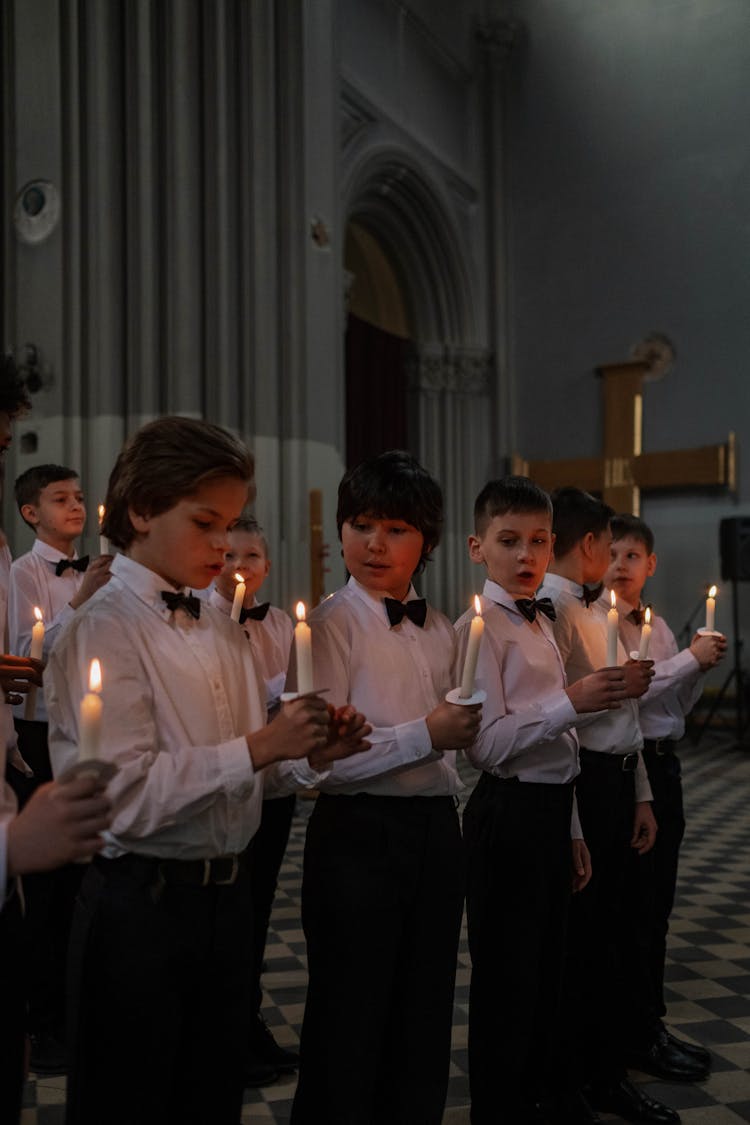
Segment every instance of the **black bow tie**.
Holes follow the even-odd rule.
[[[420,627],[425,625],[427,610],[427,604],[425,599],[414,599],[405,603],[386,597],[384,603],[388,618],[391,626],[399,624],[406,615],[414,624]]]
[[[80,572],[85,572],[89,563],[89,556],[87,555],[76,560],[63,558],[58,561],[55,568],[55,573],[58,577],[63,575],[67,568]]]
[[[590,588],[584,585],[582,592],[581,599],[585,607],[587,608],[600,597],[603,589],[603,583],[599,583],[596,587]]]
[[[266,617],[271,603],[267,602],[248,608],[243,608],[240,610],[239,623],[244,624],[246,620],[255,620],[262,621]]]
[[[644,621],[645,610],[641,608],[635,608],[628,614],[628,618],[637,626],[642,626]]]
[[[170,611],[173,612],[179,608],[182,609],[196,620],[200,618],[201,604],[200,599],[191,594],[189,595],[168,591],[161,591],[161,596]]]
[[[537,599],[519,599],[515,601],[515,604],[521,614],[530,622],[534,622],[538,611],[546,615],[550,621],[556,620],[556,612],[552,600],[548,597]]]

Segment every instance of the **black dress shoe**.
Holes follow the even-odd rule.
[[[69,1062],[67,1050],[63,1044],[50,1033],[43,1032],[30,1035],[31,1047],[29,1066],[31,1071],[38,1075],[47,1076],[67,1075]]]
[[[282,1074],[291,1073],[299,1067],[299,1054],[295,1051],[280,1046],[276,1041],[264,1018],[259,1014],[254,1022],[251,1034],[251,1057],[260,1062],[266,1063]]]
[[[677,1048],[684,1054],[696,1060],[705,1068],[707,1072],[711,1070],[712,1060],[710,1052],[705,1048],[697,1044],[694,1044],[679,1038],[664,1028],[667,1039],[671,1045]]]
[[[705,1064],[685,1052],[671,1041],[666,1030],[662,1028],[657,1033],[649,1047],[641,1050],[629,1050],[627,1056],[628,1065],[646,1073],[669,1081],[690,1082],[699,1082],[707,1079],[709,1072]]]
[[[280,1073],[277,1069],[265,1062],[251,1056],[245,1068],[244,1082],[245,1088],[258,1088],[274,1084],[280,1078]]]
[[[673,1109],[646,1095],[643,1091],[625,1078],[619,1083],[591,1086],[588,1092],[589,1099],[597,1110],[613,1113],[631,1122],[651,1122],[666,1125],[679,1125],[681,1120],[679,1114]]]
[[[548,1102],[543,1103],[546,1119],[553,1125],[602,1125],[602,1120],[581,1092],[570,1092],[550,1098]]]

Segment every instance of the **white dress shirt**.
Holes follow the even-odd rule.
[[[275,708],[284,689],[293,635],[293,625],[289,615],[275,606],[270,606],[263,620],[247,619],[242,626],[252,646],[256,661],[262,672],[267,692],[267,704],[269,712]],[[232,602],[224,597],[217,589],[213,588],[208,597],[208,603],[227,616],[231,615]],[[253,604],[258,605],[257,597]]]
[[[563,660],[569,683],[573,684],[590,673],[606,666],[607,612],[601,600],[585,608],[582,598],[584,587],[557,574],[547,573],[538,596],[549,596],[555,606],[557,616],[554,625],[555,638]],[[577,725],[581,745],[592,751],[614,754],[623,754],[643,749],[643,739],[638,720],[638,705],[635,699],[625,699],[619,708],[579,717]],[[651,801],[652,795],[645,766],[639,752],[635,781],[636,801]],[[622,643],[618,640],[618,664],[624,663],[628,658]]]
[[[251,649],[235,623],[205,604],[197,621],[180,609],[170,612],[160,594],[168,585],[155,572],[120,554],[112,562],[112,578],[75,615],[53,649],[45,675],[45,688],[50,719],[50,756],[56,777],[78,759],[79,704],[86,689],[90,659],[101,659],[103,679],[103,715],[101,756],[117,765],[119,772],[108,787],[115,811],[104,854],[110,858],[128,852],[178,859],[205,858],[242,851],[259,825],[265,774],[274,773],[279,784],[288,783],[290,791],[299,784],[296,763],[286,763],[255,773],[244,737],[265,725],[265,711]]]
[[[455,658],[456,642],[453,628],[446,617],[429,606],[423,629],[405,617],[396,627],[389,624],[382,597],[371,594],[352,577],[347,584],[317,606],[309,616],[315,688],[328,689],[324,697],[335,706],[353,705],[373,727],[369,750],[335,763],[324,781],[317,786],[326,792],[365,793],[389,796],[440,796],[456,794],[463,787],[455,768],[455,751],[434,752],[425,719],[457,683]],[[288,682],[291,688],[296,683],[295,660],[292,653]],[[406,600],[416,597],[412,586]]]
[[[662,617],[652,614],[648,657],[654,661],[654,677],[647,692],[639,700],[639,720],[644,738],[679,740],[685,733],[685,718],[699,698],[703,689],[704,675],[697,660],[688,648],[679,651],[674,635]],[[620,636],[628,652],[639,650],[641,627],[628,618],[633,607],[618,598],[618,611],[620,615]]]
[[[61,576],[56,576],[55,569],[59,561],[68,558],[64,553],[36,538],[31,551],[14,560],[10,573],[8,608],[8,621],[11,652],[21,656],[30,656],[32,627],[35,623],[34,607],[38,606],[43,614],[44,628],[43,659],[46,660],[63,627],[76,613],[69,603],[79,590],[84,578],[84,573],[68,568]],[[47,721],[47,716],[43,695],[38,692],[35,718],[39,721]],[[25,704],[20,704],[14,710],[19,717],[24,717]],[[77,553],[72,557],[78,559]]]
[[[537,614],[538,630],[531,626],[516,607],[515,600],[503,587],[488,579],[485,583],[481,600],[484,629],[477,665],[476,686],[488,694],[482,709],[482,724],[475,743],[465,753],[474,766],[501,778],[518,777],[521,782],[562,784],[572,781],[579,774],[578,741],[574,727],[578,717],[565,691],[567,682],[564,668],[549,619],[541,612]],[[464,659],[474,611],[469,609],[455,624],[461,665]],[[570,832],[577,838],[582,835],[576,812]]]

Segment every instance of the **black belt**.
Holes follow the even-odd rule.
[[[614,754],[606,752],[593,751],[581,746],[580,750],[581,760],[585,761],[587,765],[595,765],[617,770],[623,772],[632,772],[636,770],[639,756],[635,751],[624,754]]]
[[[163,885],[176,885],[200,887],[233,885],[247,860],[245,854],[238,855],[234,854],[204,859],[183,860],[144,856],[131,853],[111,860],[98,856],[94,862],[105,870],[111,865],[112,870],[118,869],[140,871],[147,876],[153,873],[155,883]]]
[[[659,756],[675,754],[676,740],[665,738],[658,739],[644,739],[644,751],[652,752]]]

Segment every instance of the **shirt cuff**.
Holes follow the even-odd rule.
[[[222,780],[222,788],[227,794],[242,798],[251,792],[255,783],[255,773],[246,737],[242,736],[218,746],[218,757]]]
[[[567,694],[563,689],[544,699],[542,706],[545,716],[551,728],[550,737],[556,737],[563,732],[576,725],[578,718],[577,713]]]
[[[427,725],[426,718],[421,718],[394,726],[394,730],[400,755],[406,763],[423,759],[434,753],[441,753],[433,750],[431,739]]]

